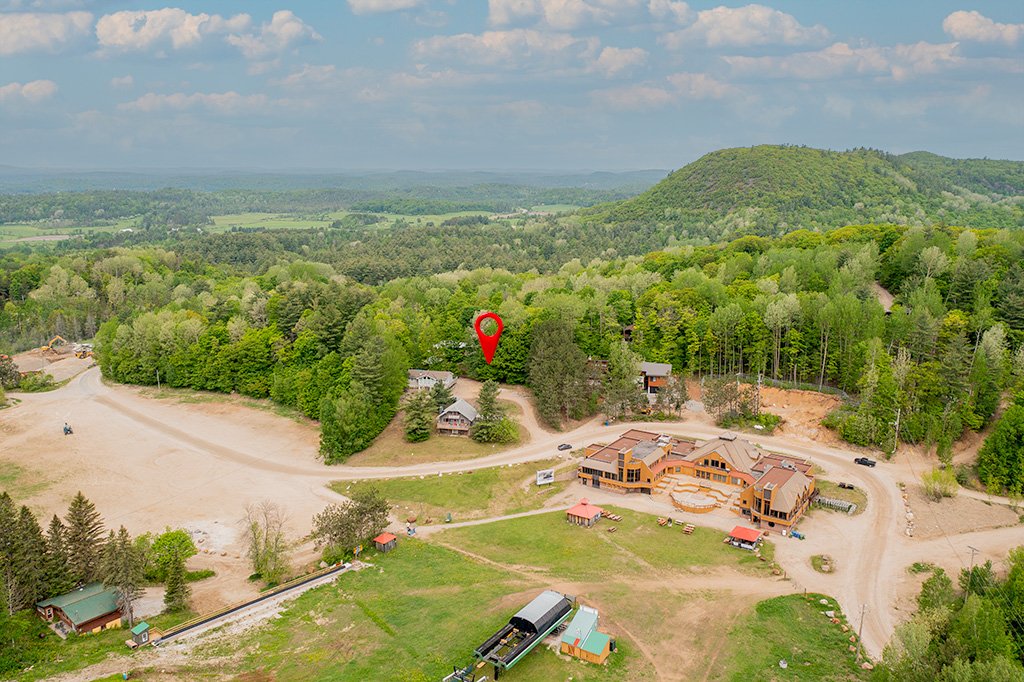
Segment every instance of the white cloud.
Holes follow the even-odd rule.
[[[272,80],[270,84],[290,88],[296,88],[321,85],[332,82],[336,75],[336,67],[332,65],[316,65],[304,64],[301,68],[282,78]]]
[[[514,69],[528,62],[551,64],[563,64],[568,61],[582,59],[590,61],[597,52],[599,44],[598,38],[579,38],[563,33],[543,32],[531,29],[514,29],[505,31],[490,31],[479,34],[460,34],[448,36],[436,36],[418,41],[413,46],[413,54],[422,58],[456,58],[468,64],[495,66]]]
[[[131,88],[134,84],[134,78],[131,74],[120,77],[115,77],[111,79],[110,84],[112,88]]]
[[[239,48],[247,58],[253,59],[282,52],[295,45],[322,40],[321,36],[311,27],[289,10],[282,10],[274,13],[270,22],[262,25],[258,33],[228,36],[227,42]]]
[[[489,20],[492,25],[503,26],[525,20],[541,20],[549,27],[560,30],[572,29],[588,23],[611,24],[620,22],[643,4],[643,0],[489,0]]]
[[[667,86],[649,83],[632,85],[596,91],[592,95],[597,101],[611,108],[625,110],[645,110],[663,107],[681,100],[717,100],[739,92],[736,88],[702,73],[676,73],[666,77]]]
[[[85,12],[69,12],[64,14],[41,13],[10,13],[0,14],[0,55],[7,55],[38,50],[55,51],[77,39],[88,35],[92,24],[92,14]]]
[[[964,11],[960,10],[952,13],[946,17],[942,24],[944,31],[954,39],[983,42],[1002,42],[1013,46],[1024,34],[1024,24],[1016,24],[998,23],[976,11]]]
[[[37,103],[53,96],[57,90],[57,86],[53,81],[45,80],[37,80],[24,83],[13,82],[0,87],[0,103],[7,102],[25,101],[31,103]]]
[[[148,93],[130,102],[120,104],[118,108],[125,111],[136,111],[148,113],[163,111],[183,111],[191,109],[202,109],[222,114],[234,114],[267,107],[271,102],[265,94],[243,95],[233,91],[220,93],[194,93],[190,94],[180,93],[166,94]]]
[[[389,12],[414,8],[422,4],[422,0],[348,0],[348,3],[353,13],[359,15],[365,14]]]
[[[738,91],[733,86],[715,79],[703,73],[677,73],[667,76],[667,79],[681,97],[688,99],[720,99]]]
[[[710,47],[732,46],[741,47],[760,45],[801,45],[817,43],[827,40],[830,35],[828,29],[821,25],[803,26],[791,15],[756,3],[736,8],[722,6],[698,12],[695,22],[684,29],[665,34],[658,40],[671,49],[679,49],[691,43],[702,42]]]
[[[652,16],[658,19],[667,20],[671,20],[681,25],[689,24],[693,17],[693,12],[687,3],[675,0],[649,0],[648,9]]]
[[[194,15],[177,8],[164,8],[155,10],[139,11],[125,10],[102,16],[96,24],[96,36],[101,47],[109,50],[126,51],[168,47],[179,49],[196,46],[209,36],[241,31],[248,27],[251,20],[248,14],[240,14],[227,18],[218,15],[200,14]]]
[[[807,80],[827,79],[845,75],[888,76],[896,80],[904,80],[914,75],[936,73],[944,68],[962,64],[965,60],[958,55],[956,43],[935,44],[923,42],[913,44],[879,47],[875,46],[853,47],[845,43],[836,43],[824,49],[781,56],[754,57],[728,56],[723,58],[737,73],[776,77],[791,77]]]
[[[609,77],[614,76],[646,63],[648,52],[641,48],[628,48],[604,47],[594,65],[595,70]]]

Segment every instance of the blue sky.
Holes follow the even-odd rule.
[[[783,142],[838,149],[866,146],[901,152],[923,149],[954,156],[1024,159],[1024,4],[1018,1],[969,4],[936,0],[869,2],[790,1],[753,4],[648,0],[469,0],[193,1],[170,4],[79,0],[0,0],[0,164],[76,168],[180,167],[372,169],[601,169],[676,168],[716,148]]]

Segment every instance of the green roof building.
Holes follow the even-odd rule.
[[[116,590],[105,586],[100,582],[93,582],[65,594],[50,598],[36,603],[37,612],[48,621],[52,622],[56,620],[69,630],[81,634],[89,633],[120,626],[121,612],[118,606]]]
[[[581,606],[563,633],[560,648],[561,652],[593,663],[604,663],[613,648],[614,643],[610,635],[598,631],[599,615],[597,610],[585,606]]]

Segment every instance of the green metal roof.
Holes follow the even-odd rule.
[[[54,606],[62,609],[67,605],[102,592],[105,589],[102,583],[97,581],[85,585],[80,588],[67,593],[38,602],[36,607],[41,607]]]
[[[149,624],[144,621],[142,621],[130,630],[133,635],[137,635],[141,634],[150,628]]]
[[[598,623],[598,613],[592,610],[580,608],[564,631],[562,638],[562,642],[574,647],[576,640],[585,641],[589,635],[597,629]]]
[[[95,618],[117,611],[117,599],[115,590],[111,588],[105,588],[101,582],[94,582],[66,594],[36,603],[40,607],[51,607],[59,608],[76,627]]]
[[[586,651],[595,655],[599,655],[604,652],[605,647],[609,642],[611,638],[608,634],[599,632],[594,630],[587,638],[582,645],[581,648]]]

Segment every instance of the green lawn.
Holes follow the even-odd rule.
[[[472,663],[472,650],[506,622],[531,596],[509,600],[505,595],[538,592],[541,588],[505,571],[476,563],[454,552],[415,540],[401,539],[398,548],[387,555],[371,557],[375,567],[342,576],[336,583],[304,593],[280,618],[238,640],[200,647],[194,655],[198,669],[203,658],[242,652],[237,672],[249,674],[245,679],[304,680],[435,682],[455,666]],[[643,679],[644,663],[625,645],[614,668],[605,669],[559,658],[540,647],[504,676],[510,682],[548,682],[571,678],[576,682]]]
[[[743,619],[730,631],[730,646],[723,653],[723,665],[709,676],[709,680],[733,680],[774,682],[785,680],[810,680],[826,682],[866,680],[870,674],[855,666],[855,654],[847,650],[853,629],[844,633],[839,625],[832,624],[821,612],[832,609],[846,623],[835,600],[820,594],[778,596],[761,602],[757,606],[752,617]],[[785,669],[779,668],[779,660],[785,660],[789,666]],[[819,603],[819,599],[828,599],[828,607]]]
[[[0,461],[0,492],[8,492],[17,505],[23,500],[44,490],[51,482],[44,476],[30,471],[24,467],[12,462]]]
[[[410,514],[417,515],[422,524],[428,517],[438,521],[451,511],[455,521],[516,513],[542,507],[547,500],[565,489],[570,481],[564,480],[540,487],[535,485],[535,471],[556,466],[561,460],[554,459],[506,467],[495,467],[459,474],[357,482],[340,481],[330,487],[340,494],[348,496],[361,489],[375,485],[396,508],[396,513],[401,519]]]
[[[6,247],[18,244],[44,244],[53,242],[39,241],[17,242],[20,238],[53,235],[80,235],[88,232],[99,231],[112,231],[132,227],[135,219],[125,218],[102,225],[87,226],[71,224],[65,225],[56,225],[47,221],[35,223],[0,223],[0,247]]]
[[[439,541],[479,554],[497,563],[530,567],[544,572],[595,580],[623,574],[629,575],[646,568],[669,570],[724,565],[763,575],[770,572],[769,563],[760,561],[751,553],[739,550],[721,542],[725,535],[721,531],[699,527],[688,537],[678,525],[671,528],[658,526],[654,516],[616,508],[608,508],[624,518],[618,523],[603,519],[593,528],[583,528],[566,522],[562,511],[481,525],[447,529],[436,536]],[[609,534],[607,528],[618,525],[618,531]]]
[[[858,487],[853,490],[843,489],[833,482],[825,480],[819,478],[816,482],[816,487],[821,496],[838,499],[854,503],[858,506],[853,515],[859,515],[865,510],[868,503],[868,499],[866,493]],[[827,512],[840,513],[845,513],[823,507],[814,507],[814,509],[820,509]]]

